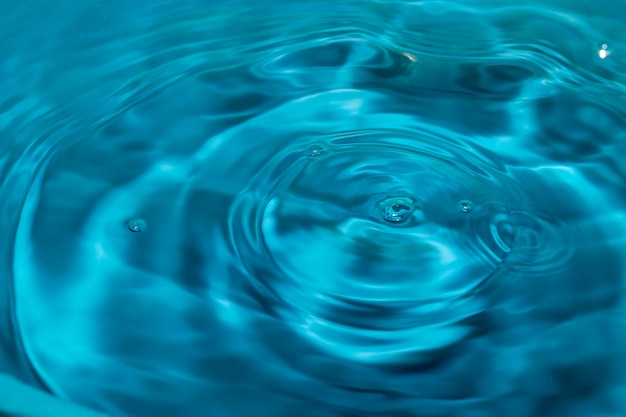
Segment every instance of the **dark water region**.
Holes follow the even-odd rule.
[[[626,30],[626,1],[535,1],[166,1],[72,0],[60,3],[27,0],[3,4],[0,16],[0,258],[0,414],[38,416],[97,415],[128,417],[215,416],[300,417],[617,417],[626,415]]]

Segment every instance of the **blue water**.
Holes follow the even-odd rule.
[[[26,0],[1,4],[0,24],[0,415],[34,416],[105,415],[125,417],[617,417],[626,415],[626,6],[625,0],[528,1],[217,1]]]

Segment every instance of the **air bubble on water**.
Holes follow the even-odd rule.
[[[314,144],[308,146],[305,151],[306,155],[310,157],[316,157],[321,155],[325,153],[326,149],[325,147],[319,144]]]
[[[143,231],[145,229],[146,223],[144,220],[140,219],[133,219],[128,222],[128,230],[135,233]]]
[[[384,220],[395,223],[406,221],[414,212],[416,208],[414,200],[407,197],[390,197],[380,202],[379,205],[381,210],[381,214]]]
[[[471,212],[473,209],[473,204],[471,201],[467,200],[461,200],[458,204],[458,208],[461,212],[466,214]]]

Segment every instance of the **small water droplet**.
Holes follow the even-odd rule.
[[[459,211],[466,214],[469,213],[473,210],[473,204],[471,201],[467,200],[461,200],[458,204]]]
[[[321,155],[325,153],[326,149],[325,147],[319,144],[314,144],[307,147],[305,152],[307,156],[312,157],[316,157]]]
[[[131,232],[135,232],[135,233],[143,231],[145,229],[146,223],[144,220],[140,219],[133,219],[128,222],[128,228]]]
[[[415,203],[412,198],[404,197],[391,197],[381,201],[379,204],[381,210],[381,214],[384,220],[395,223],[403,222],[411,216],[415,210]]]

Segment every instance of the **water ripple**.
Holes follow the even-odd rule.
[[[626,150],[623,1],[527,3],[504,1],[276,2],[268,4],[235,1],[208,7],[192,1],[139,6],[94,0],[66,10],[41,9],[46,21],[32,13],[30,1],[9,6],[0,18],[4,62],[0,67],[0,134],[0,212],[4,323],[0,330],[0,369],[48,394],[115,416],[219,415],[301,416],[561,417],[625,415],[624,301],[626,229],[623,155]],[[15,21],[38,32],[15,30]]]

